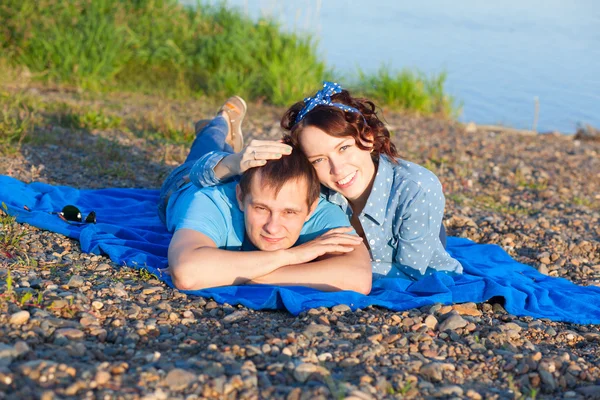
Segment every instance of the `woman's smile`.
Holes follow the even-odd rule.
[[[355,181],[358,171],[354,171],[348,175],[344,178],[336,182],[338,187],[342,189],[351,186]]]

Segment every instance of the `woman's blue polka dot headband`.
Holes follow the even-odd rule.
[[[318,105],[328,105],[337,107],[345,111],[354,112],[361,114],[359,110],[341,103],[333,103],[330,97],[334,94],[340,93],[342,90],[341,86],[337,83],[325,81],[323,84],[323,89],[319,90],[313,97],[308,97],[304,99],[305,105],[296,118],[295,123],[300,122],[305,117],[307,113],[314,109]]]

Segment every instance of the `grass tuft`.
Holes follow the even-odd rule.
[[[444,72],[436,76],[428,77],[422,73],[405,70],[396,72],[384,65],[374,74],[367,74],[359,69],[359,90],[367,97],[374,99],[377,103],[384,104],[391,108],[414,112],[423,115],[431,115],[456,117],[460,114],[461,108],[453,97],[446,94],[444,89],[447,76]]]
[[[7,205],[2,201],[0,212],[0,250],[7,252],[17,247],[25,233],[16,222],[16,217],[9,215]]]
[[[34,114],[27,101],[24,96],[13,96],[7,93],[0,93],[0,154],[11,154],[19,150],[22,143],[28,134],[33,130]]]

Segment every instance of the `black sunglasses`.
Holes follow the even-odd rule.
[[[82,212],[75,206],[71,205],[67,205],[59,212],[54,212],[51,214],[57,214],[60,218],[66,222],[92,223],[96,224],[96,215],[95,211],[91,211],[84,219],[82,216]]]

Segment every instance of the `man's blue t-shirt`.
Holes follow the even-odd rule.
[[[199,188],[190,183],[185,185],[171,196],[168,203],[166,213],[166,224],[169,231],[174,232],[180,229],[191,229],[204,234],[211,238],[218,248],[230,250],[248,250],[247,245],[243,247],[245,234],[244,216],[237,203],[235,187],[237,183],[236,181],[212,187]],[[328,202],[324,198],[320,198],[316,209],[307,222],[305,222],[296,245],[307,242],[334,228],[351,226],[347,216],[339,207]]]

